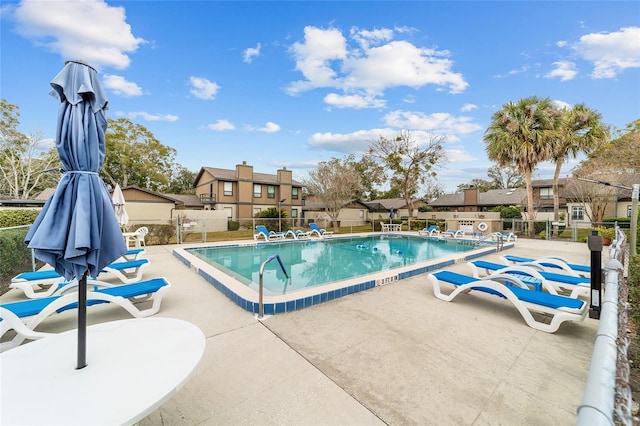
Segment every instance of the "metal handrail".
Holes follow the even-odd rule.
[[[264,316],[263,293],[263,274],[265,266],[270,262],[275,259],[277,260],[281,268],[284,273],[286,278],[288,279],[290,278],[282,261],[278,254],[274,254],[265,260],[261,265],[259,271],[259,304],[258,319],[262,319]]]

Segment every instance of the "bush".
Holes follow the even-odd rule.
[[[175,237],[175,232],[176,230],[174,225],[154,224],[141,224],[136,227],[136,229],[143,227],[147,227],[149,231],[145,238],[145,245],[164,245],[169,244],[170,240]]]
[[[29,225],[33,223],[39,214],[40,210],[28,209],[8,209],[4,210],[0,210],[0,228],[12,227],[16,226]]]
[[[0,294],[4,293],[8,290],[8,286],[12,278],[19,273],[32,270],[31,251],[24,242],[25,237],[28,229],[17,229],[7,230],[0,232]],[[40,261],[38,265],[43,265]]]
[[[239,230],[240,226],[240,223],[237,221],[229,220],[228,223],[228,231],[235,231]]]
[[[280,229],[283,233],[289,230],[289,225],[288,221],[284,220],[287,216],[287,213],[285,209],[281,209],[279,212],[277,207],[271,207],[258,213],[255,217],[257,218],[270,219],[261,221],[256,219],[256,225],[262,225],[266,226],[269,231],[278,232]]]
[[[491,210],[494,212],[500,212],[500,219],[521,219],[522,215],[520,209],[514,206],[498,206]]]

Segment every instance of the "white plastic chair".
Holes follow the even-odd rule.
[[[145,237],[148,233],[148,228],[146,227],[139,227],[135,232],[136,243],[135,244],[137,249],[143,246],[147,247],[146,246],[145,241]]]

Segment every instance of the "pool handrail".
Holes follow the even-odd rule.
[[[261,265],[259,271],[259,302],[258,319],[262,319],[264,316],[263,293],[263,274],[265,266],[270,262],[275,259],[277,260],[281,268],[284,273],[286,278],[289,279],[289,276],[283,263],[279,255],[280,254],[274,254],[267,258]]]

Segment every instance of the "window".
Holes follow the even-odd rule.
[[[267,188],[267,197],[270,198],[275,198],[275,186],[271,185],[268,185]]]
[[[233,189],[232,182],[224,182],[224,186],[223,193],[225,196],[232,196],[233,194]]]
[[[298,188],[296,187],[292,187],[291,194],[293,200],[297,200],[299,196],[298,193]]]
[[[583,207],[581,206],[575,206],[573,207],[572,208],[572,214],[571,219],[574,220],[584,220],[584,214]]]
[[[627,206],[627,217],[629,217],[629,219],[632,215],[632,205],[628,205],[630,206]]]
[[[363,209],[359,210],[359,219],[362,220],[364,219],[365,215],[365,210],[361,210]]]
[[[296,218],[298,217],[298,209],[292,209],[291,212],[291,217],[295,219]]]
[[[548,200],[549,199],[553,199],[553,191],[551,187],[544,187],[540,188],[540,199]]]
[[[261,198],[262,196],[262,186],[259,184],[254,184],[253,187],[253,196],[256,198]]]

